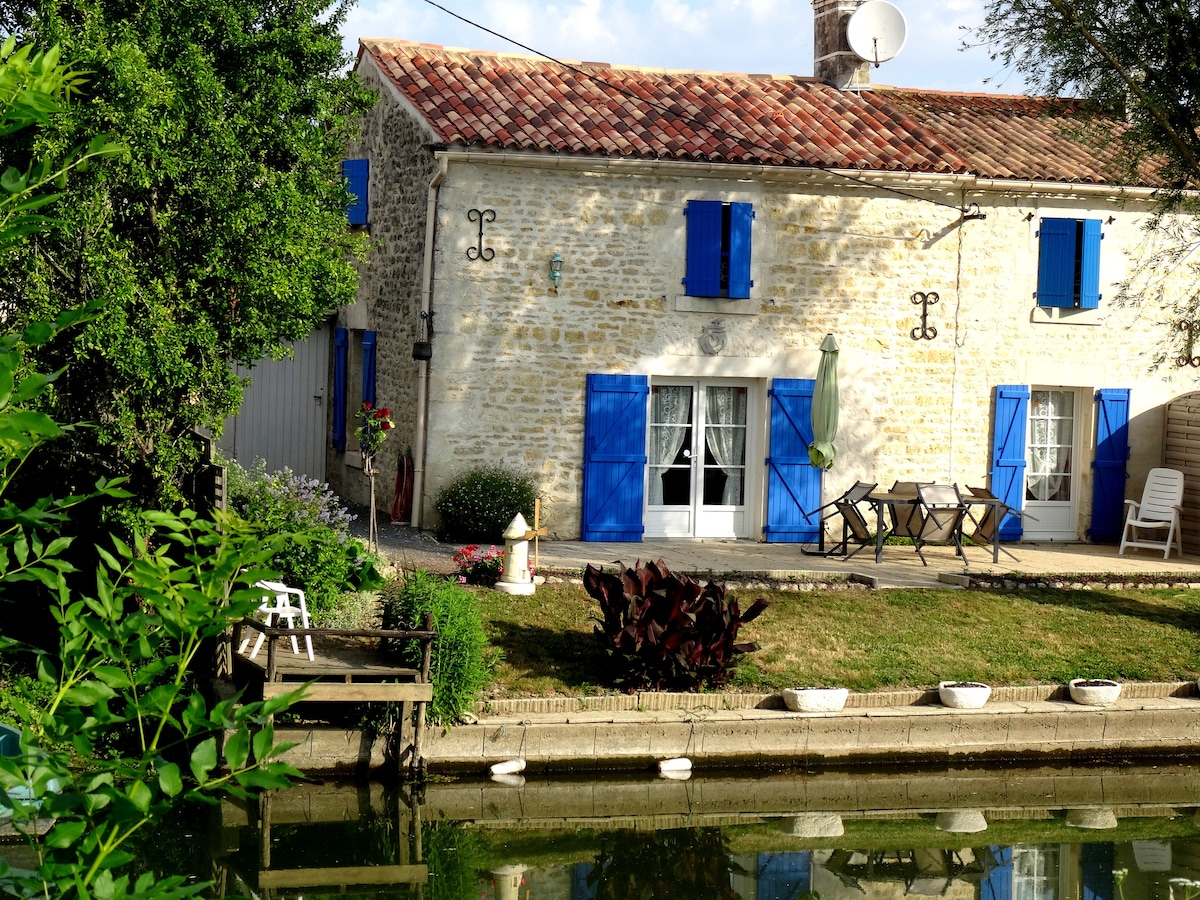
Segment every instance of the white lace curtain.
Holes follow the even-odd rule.
[[[1049,391],[1039,396],[1040,392],[1034,392],[1035,410],[1030,422],[1030,472],[1028,478],[1028,500],[1070,500],[1069,489],[1064,497],[1060,495],[1071,469],[1071,447],[1073,443],[1073,395],[1065,392]]]
[[[706,422],[705,435],[708,449],[727,478],[724,487],[722,505],[741,505],[745,441],[745,427],[747,404],[746,390],[740,388],[709,386],[706,390]],[[719,426],[743,426],[739,427],[723,427]]]
[[[657,385],[652,394],[652,423],[649,453],[652,468],[649,483],[649,505],[663,505],[663,478],[669,465],[674,461],[686,436],[691,403],[691,387],[684,385]]]

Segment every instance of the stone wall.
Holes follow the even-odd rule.
[[[423,336],[419,310],[428,187],[436,166],[427,129],[406,111],[367,57],[357,71],[366,84],[381,94],[375,109],[364,118],[361,143],[348,149],[348,157],[370,159],[369,215],[370,249],[367,261],[359,267],[360,284],[356,304],[340,311],[337,323],[340,327],[377,330],[376,404],[391,408],[396,427],[389,436],[378,459],[381,474],[376,480],[377,503],[385,515],[392,499],[398,456],[412,447],[416,425],[416,378],[418,363],[412,359],[412,343]],[[362,474],[351,426],[348,430],[347,454],[329,451],[329,483],[342,498],[365,506],[369,501],[368,481]],[[361,381],[347,384],[347,408],[352,413],[361,403]]]
[[[569,539],[579,536],[585,376],[590,373],[745,379],[759,413],[748,453],[749,512],[755,536],[761,523],[766,394],[771,378],[814,378],[822,336],[833,332],[841,348],[842,410],[837,467],[826,477],[826,494],[836,495],[858,478],[886,484],[897,478],[987,484],[994,387],[1011,383],[1080,389],[1079,537],[1091,519],[1092,393],[1099,387],[1132,387],[1130,479],[1127,496],[1139,496],[1146,469],[1159,462],[1163,402],[1191,388],[1187,372],[1148,369],[1155,349],[1170,338],[1164,313],[1114,306],[1115,283],[1124,278],[1150,208],[1081,195],[982,191],[915,181],[904,194],[819,173],[759,171],[550,158],[539,168],[518,155],[448,152],[448,173],[438,192],[432,300],[437,330],[430,372],[428,451],[422,522],[434,525],[433,499],[443,482],[470,465],[501,462],[529,469],[541,479],[550,534]],[[380,334],[379,397],[396,408],[410,402],[415,365],[411,360],[426,190],[435,163],[400,101],[385,97],[364,138],[371,148],[373,236],[380,246],[365,269],[361,301]],[[750,300],[701,299],[683,296],[686,228],[683,210],[689,198],[749,202],[755,209]],[[1041,216],[1105,219],[1101,269],[1102,309],[1057,319],[1036,306],[1038,227]],[[940,301],[928,309],[935,340],[913,340],[921,311],[909,299],[916,292],[936,292]],[[702,351],[700,333],[715,320],[723,325],[727,343],[717,356]],[[476,258],[479,225],[467,217],[469,209],[496,211],[482,238],[493,259]],[[557,290],[547,274],[555,251],[564,259]],[[962,221],[959,208],[977,202],[986,219]],[[393,451],[403,445],[414,418],[406,409]]]

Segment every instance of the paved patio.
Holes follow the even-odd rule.
[[[926,546],[923,551],[930,564],[926,568],[911,546],[885,546],[881,564],[874,563],[873,548],[867,547],[851,559],[806,555],[798,544],[773,544],[744,541],[678,541],[654,540],[637,543],[615,543],[564,541],[541,541],[538,548],[542,570],[580,570],[588,564],[609,565],[618,560],[629,566],[637,561],[662,559],[672,571],[699,573],[739,573],[778,577],[828,573],[853,574],[877,587],[942,587],[960,580],[946,577],[976,574],[1114,575],[1124,580],[1143,575],[1145,583],[1188,583],[1200,587],[1200,556],[1173,556],[1165,561],[1160,553],[1134,549],[1119,557],[1116,545],[1060,543],[1007,543],[1003,545],[1017,557],[1016,561],[1001,551],[999,564],[993,564],[990,549],[967,547],[965,565],[948,546]],[[1099,581],[1096,577],[1066,580]]]
[[[1016,555],[1015,560],[1001,551],[999,563],[993,565],[990,548],[967,546],[965,565],[948,546],[927,545],[923,551],[930,564],[926,568],[911,546],[884,546],[882,563],[875,564],[873,547],[867,547],[850,559],[805,554],[806,545],[727,540],[650,540],[634,543],[545,540],[538,542],[539,567],[543,571],[582,571],[586,565],[634,564],[638,560],[663,560],[672,571],[714,575],[736,573],[784,578],[839,573],[878,587],[943,587],[972,574],[1038,574],[1050,576],[1091,575],[1083,580],[1096,582],[1099,575],[1114,575],[1121,579],[1170,584],[1185,583],[1200,587],[1200,556],[1174,554],[1164,561],[1160,552],[1129,550],[1124,557],[1117,554],[1117,546],[1080,543],[1005,543],[1001,546]],[[379,550],[392,564],[405,569],[423,568],[448,574],[457,570],[452,557],[460,545],[438,543],[430,533],[379,521]],[[366,539],[366,515],[352,523],[352,532]]]

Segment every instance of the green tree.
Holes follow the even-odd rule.
[[[260,566],[276,552],[279,539],[264,540],[250,524],[225,514],[209,523],[186,511],[177,516],[151,512],[138,516],[132,543],[113,538],[101,550],[91,595],[75,595],[66,583],[73,567],[62,557],[73,539],[61,534],[82,502],[125,497],[118,481],[99,480],[86,493],[20,504],[9,491],[22,471],[49,442],[66,438],[72,431],[30,406],[51,390],[62,372],[41,372],[29,359],[71,327],[84,325],[102,312],[98,304],[60,312],[53,322],[36,322],[0,335],[0,604],[23,603],[26,584],[39,583],[50,595],[59,634],[54,653],[20,644],[7,631],[0,639],[6,665],[23,656],[36,676],[37,688],[19,680],[4,685],[6,708],[16,711],[22,729],[18,754],[0,756],[0,805],[17,830],[27,835],[38,862],[32,870],[16,870],[0,857],[0,890],[19,897],[184,897],[204,887],[143,872],[135,881],[120,868],[129,861],[128,840],[185,798],[210,799],[223,792],[285,786],[297,771],[276,759],[285,747],[275,744],[270,716],[290,704],[290,697],[263,703],[207,702],[195,683],[194,669],[203,651],[236,618],[257,607],[261,594],[249,586],[268,572]],[[0,133],[12,134],[51,122],[82,78],[58,60],[57,49],[35,54],[9,40],[0,47]],[[22,170],[13,165],[7,142],[0,206],[0,247],[19,248],[57,223],[38,211],[56,199],[41,189],[96,156],[116,153],[118,146],[90,140],[87,148],[67,153],[57,164],[48,156],[37,157]],[[113,753],[113,731],[126,730],[131,738]],[[224,768],[218,766],[217,736],[224,736]]]
[[[0,136],[7,139],[26,128],[48,126],[55,116],[64,112],[69,101],[85,81],[83,74],[60,62],[60,51],[57,46],[38,52],[29,44],[17,48],[15,37],[10,36],[0,46]],[[0,251],[15,248],[30,235],[47,230],[55,221],[39,211],[60,197],[46,188],[62,186],[71,170],[85,168],[92,159],[121,152],[122,148],[101,136],[91,139],[86,149],[80,148],[68,153],[60,160],[48,156],[32,160],[14,158],[12,141],[0,142],[0,164],[5,165],[0,180]]]
[[[130,490],[143,505],[177,503],[199,450],[188,438],[197,427],[219,432],[223,420],[239,407],[242,386],[229,364],[283,355],[285,342],[304,338],[338,306],[352,302],[357,285],[352,256],[363,251],[365,237],[347,229],[340,159],[372,96],[347,70],[338,29],[349,1],[276,3],[269,0],[76,0],[6,0],[0,3],[0,20],[40,43],[57,43],[93,81],[86,102],[73,104],[25,145],[32,155],[54,155],[96,133],[117,133],[129,148],[128,156],[71,181],[59,206],[62,226],[9,257],[0,284],[22,322],[53,318],[60,309],[99,299],[107,305],[93,322],[39,350],[38,360],[48,370],[71,366],[46,397],[46,409],[62,421],[92,421],[47,453],[37,480],[76,487],[100,475],[128,477]]]
[[[1168,319],[1163,324],[1200,335],[1200,204],[1190,192],[1200,186],[1200,5],[1194,0],[1101,0],[1089,3],[1067,0],[987,0],[985,22],[974,32],[974,38],[993,47],[993,57],[1020,74],[1034,91],[1050,96],[1073,95],[1092,101],[1081,120],[1078,136],[1099,146],[1116,145],[1129,182],[1160,184],[1158,212],[1147,222],[1145,243],[1131,261],[1128,278],[1118,286],[1116,302],[1133,306],[1148,306]],[[1200,354],[1200,346],[1190,346],[1175,332],[1155,349],[1155,365],[1182,363]]]
[[[1072,0],[988,0],[984,22],[974,36],[993,48],[993,58],[1016,70],[1033,90],[1049,96],[1069,94],[1090,99],[1116,122],[1126,122],[1128,127],[1105,130],[1105,138],[1119,140],[1128,166],[1148,166],[1170,190],[1163,195],[1174,203],[1184,187],[1200,184],[1200,12],[1198,3],[1170,0],[1104,0],[1084,4]]]

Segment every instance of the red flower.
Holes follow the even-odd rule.
[[[373,406],[372,402],[368,401],[364,401],[363,405],[365,409],[369,409],[368,410],[373,408]]]
[[[386,431],[386,430],[390,430],[393,426],[391,422],[385,421],[382,425],[382,429]]]

